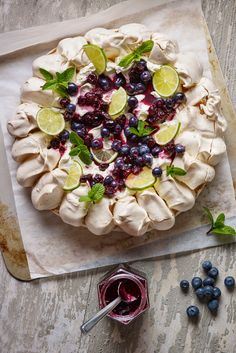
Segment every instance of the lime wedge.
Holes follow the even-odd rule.
[[[168,97],[173,95],[177,89],[179,85],[179,78],[178,74],[175,69],[170,66],[166,65],[162,65],[160,69],[156,71],[153,77],[152,83],[155,90],[161,97]]]
[[[111,102],[109,106],[108,113],[113,117],[114,117],[121,114],[123,111],[126,105],[127,101],[127,94],[124,88],[122,87],[119,88],[119,89],[112,94]]]
[[[111,149],[92,149],[91,147],[90,151],[95,161],[100,164],[104,163],[108,163],[108,164],[114,161],[118,155],[119,154]]]
[[[65,127],[65,122],[64,118],[62,114],[58,112],[56,112],[49,108],[41,108],[37,114],[36,118],[39,129],[45,133],[49,135],[58,135]]]
[[[68,171],[68,175],[65,181],[65,183],[63,189],[67,191],[69,191],[73,190],[79,186],[80,184],[80,178],[82,174],[82,168],[80,164],[78,162],[74,161]]]
[[[86,44],[88,45],[84,45],[83,48],[90,61],[91,61],[95,68],[98,74],[99,75],[103,73],[106,69],[107,59],[103,49],[96,45],[90,44]]]
[[[156,132],[153,136],[157,144],[161,145],[165,145],[175,138],[175,137],[179,131],[181,126],[181,123],[176,121],[171,124],[162,124],[161,129]]]
[[[146,167],[142,168],[144,169],[137,175],[131,174],[130,173],[125,182],[125,184],[129,189],[138,190],[142,190],[147,188],[153,185],[154,184],[156,179],[155,178],[152,174],[152,170],[150,168]]]

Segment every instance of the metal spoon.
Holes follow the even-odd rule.
[[[124,282],[120,282],[117,290],[118,296],[118,297],[111,302],[106,306],[103,308],[98,312],[91,318],[83,324],[81,325],[80,329],[82,333],[87,333],[104,317],[109,313],[117,306],[122,302],[129,303],[136,301],[139,297],[135,297],[129,294],[127,296],[126,290],[124,284]]]

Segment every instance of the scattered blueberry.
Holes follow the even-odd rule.
[[[117,168],[121,168],[121,170],[124,166],[124,161],[122,157],[120,157],[116,159],[115,162],[115,167]]]
[[[110,185],[113,189],[117,189],[118,185],[116,181],[114,180],[113,180]]]
[[[199,316],[199,310],[197,306],[191,305],[193,306],[189,306],[186,311],[187,315],[189,316],[187,317],[194,318]]]
[[[234,277],[230,276],[228,276],[224,279],[224,283],[227,288],[233,288],[235,285],[235,281]]]
[[[78,92],[78,87],[75,83],[71,82],[70,83],[69,81],[67,90],[69,95],[72,96],[76,96]]]
[[[219,304],[218,300],[214,299],[210,301],[209,301],[207,305],[209,310],[212,312],[216,312],[219,306]]]
[[[103,146],[103,142],[99,139],[93,139],[91,142],[91,147],[95,149],[101,149]]]
[[[134,84],[130,83],[126,85],[126,89],[129,95],[131,95],[135,94],[135,90],[136,88]]]
[[[119,152],[120,149],[122,144],[120,140],[114,140],[112,143],[111,147],[114,151]]]
[[[152,154],[150,153],[146,153],[142,155],[142,158],[145,165],[150,166],[152,165],[153,159]]]
[[[184,291],[188,290],[189,286],[189,281],[185,280],[181,280],[180,285],[181,289],[185,290]]]
[[[152,172],[153,176],[158,177],[160,177],[162,175],[162,171],[161,167],[156,167],[154,168],[153,168]]]
[[[117,74],[116,74],[114,79],[114,83],[115,87],[119,88],[120,87],[125,85],[126,84],[126,80],[123,74],[121,73]]]
[[[62,98],[61,100],[60,98],[60,103],[61,107],[66,108],[67,106],[70,102],[70,100],[66,98]]]
[[[103,127],[102,129],[101,127],[101,136],[104,137],[108,137],[110,134],[110,132],[108,128]]]
[[[181,92],[177,92],[174,97],[175,102],[178,104],[185,102],[186,98],[185,94]]]
[[[202,285],[202,279],[199,277],[194,277],[191,282],[193,288],[196,289],[200,288]]]
[[[99,170],[104,171],[109,167],[109,164],[107,163],[103,163],[99,165]]]
[[[203,284],[204,288],[206,286],[212,286],[216,283],[215,282],[214,278],[210,277],[208,277],[203,280]]]
[[[218,287],[214,287],[213,290],[213,298],[216,299],[220,297],[221,295],[221,291]]]
[[[130,150],[130,149],[129,145],[125,144],[123,145],[122,145],[119,151],[120,154],[123,155],[128,155]]]
[[[162,149],[158,146],[154,147],[153,147],[151,151],[151,152],[154,157],[158,157],[158,156]]]
[[[175,103],[175,101],[173,99],[169,98],[165,100],[165,104],[167,109],[172,109],[174,107]]]
[[[151,79],[151,75],[149,71],[146,70],[142,72],[140,76],[140,79],[145,83],[149,82]]]
[[[207,273],[212,267],[212,263],[209,261],[207,260],[202,263],[202,267]]]
[[[138,123],[138,118],[135,116],[131,116],[129,120],[129,126],[132,127],[137,127]],[[132,98],[136,98],[134,97],[129,97]]]
[[[140,94],[144,93],[145,89],[146,91],[146,86],[142,83],[137,83],[135,86],[135,94]]]
[[[104,127],[108,128],[110,131],[113,131],[116,125],[115,121],[113,120],[106,120],[104,123]]]
[[[133,108],[137,107],[138,103],[138,99],[134,96],[130,96],[128,99],[128,103],[129,107]]]
[[[213,287],[211,286],[208,286],[204,287],[204,296],[208,299],[212,299],[213,297],[213,292],[214,294]]]
[[[175,146],[175,151],[177,154],[181,154],[185,152],[185,146],[181,145],[182,144],[178,144],[176,145]]]
[[[104,75],[100,75],[98,79],[98,83],[101,88],[105,91],[108,91],[111,87],[111,82],[109,78]]]
[[[142,155],[143,155],[150,152],[150,150],[148,146],[146,145],[141,145],[139,148],[139,154]]]
[[[58,138],[53,138],[50,143],[50,146],[54,149],[55,149],[59,148],[60,144],[60,139]]]
[[[94,182],[97,183],[102,183],[104,179],[104,177],[103,176],[99,174],[95,174],[93,178]]]
[[[137,158],[139,155],[139,148],[135,146],[136,147],[131,147],[130,151],[130,155],[135,158]]]
[[[105,184],[103,185],[111,185],[111,184],[113,181],[114,180],[112,176],[111,175],[107,175],[105,178],[103,183]]]
[[[128,138],[132,136],[132,134],[130,130],[129,131],[129,127],[126,127],[124,130],[125,136]]]
[[[59,139],[63,142],[64,142],[69,139],[70,134],[69,131],[65,130],[63,130],[59,135]]]
[[[76,134],[82,138],[84,138],[87,132],[85,128],[81,128],[83,129],[79,129],[74,132],[78,133]]]
[[[74,113],[76,109],[76,105],[71,103],[70,103],[66,106],[66,110],[71,113]]]
[[[207,273],[208,276],[213,278],[216,279],[219,273],[218,269],[216,267],[212,267]]]
[[[196,295],[199,299],[203,299],[205,297],[204,288],[200,287],[201,288],[196,289],[195,293]]]
[[[94,84],[94,86],[97,82],[97,77],[95,73],[90,73],[88,76],[86,81],[91,84]]]
[[[74,121],[72,121],[71,124],[71,129],[74,131],[76,131],[83,128],[84,126],[84,125],[78,122]]]
[[[121,133],[122,129],[122,127],[118,124],[117,123],[114,129],[114,133],[115,135],[119,135]]]

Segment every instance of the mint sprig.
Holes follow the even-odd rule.
[[[83,140],[73,131],[70,134],[70,141],[73,145],[69,153],[70,156],[78,156],[84,164],[89,165],[92,163],[91,155],[89,150],[87,146],[85,145]]]
[[[131,53],[126,56],[122,59],[121,60],[118,65],[125,68],[129,66],[133,61],[137,61],[141,59],[142,54],[149,52],[152,50],[154,43],[152,40],[149,40],[145,41],[137,48]]]
[[[43,77],[46,81],[46,83],[42,86],[42,90],[51,90],[58,94],[59,96],[64,97],[69,97],[67,90],[68,84],[71,81],[75,74],[75,69],[74,67],[70,67],[63,72],[62,73],[56,72],[56,75],[54,75],[42,68],[38,69]]]
[[[95,184],[94,184],[90,190],[89,189],[88,195],[81,196],[79,200],[81,202],[95,202],[95,203],[100,201],[103,197],[105,192],[105,188],[102,183],[97,183]]]
[[[153,128],[149,126],[147,126],[148,124],[144,121],[140,120],[139,119],[137,128],[131,127],[130,126],[129,131],[133,134],[134,134],[139,137],[142,137],[150,135],[151,133],[155,131],[155,128]]]
[[[222,235],[232,235],[236,236],[236,231],[233,227],[226,225],[225,224],[225,217],[224,213],[220,213],[217,217],[215,221],[211,212],[207,207],[203,207],[203,209],[209,220],[211,225],[211,227],[207,232],[206,234],[215,233],[213,234]]]
[[[166,172],[167,176],[173,176],[171,177],[178,176],[182,176],[186,175],[187,172],[183,169],[178,167],[176,167],[173,165],[168,165],[166,168]]]

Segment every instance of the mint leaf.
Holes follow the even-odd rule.
[[[75,74],[75,67],[71,67],[65,70],[65,71],[61,73],[57,73],[59,78],[59,82],[67,82],[67,83],[72,80]]]
[[[51,80],[47,82],[41,87],[43,91],[44,90],[50,90],[48,89],[52,90],[53,88],[57,86],[57,81],[55,80]]]
[[[230,226],[225,225],[219,228],[216,228],[218,227],[212,229],[211,232],[212,233],[217,234],[221,235],[219,234],[226,235],[235,235],[236,237],[236,232],[234,228]]]
[[[86,149],[87,150],[81,150],[80,148],[80,151],[78,155],[79,155],[79,157],[84,164],[89,165],[92,163],[91,155],[87,147],[85,145]]]
[[[129,131],[139,137],[142,137],[150,135],[156,129],[149,126],[145,126],[148,124],[144,121],[140,120],[139,119],[137,128],[131,127],[130,126]]]
[[[212,214],[208,208],[207,207],[203,207],[204,212],[205,212],[208,217],[209,220],[211,224],[212,229],[214,226],[214,220]]]
[[[225,218],[225,217],[224,213],[222,213],[218,215],[214,225],[216,229],[217,228],[224,226]]]
[[[131,133],[136,135],[139,136],[139,132],[136,128],[132,127],[129,127],[129,130]]]
[[[105,187],[100,183],[95,183],[97,184],[93,185],[91,189],[89,190],[88,195],[82,196],[80,197],[79,201],[82,202],[98,202],[103,198],[105,191]]]
[[[70,156],[74,156],[78,155],[78,154],[80,151],[81,150],[77,147],[74,148],[73,147],[69,153]]]
[[[135,59],[135,55],[132,53],[130,54],[129,54],[122,59],[121,60],[118,65],[125,68],[129,66],[134,60]]]
[[[135,51],[135,53],[137,53],[141,55],[141,54],[149,52],[152,50],[154,43],[152,40],[146,40],[148,41],[144,41]]]
[[[81,202],[91,202],[92,201],[89,196],[85,195],[86,196],[81,196],[79,200]]]
[[[71,143],[75,145],[79,145],[82,144],[83,146],[84,142],[83,139],[77,135],[77,132],[76,134],[73,130],[70,134],[69,139]]]
[[[173,166],[175,165],[169,165],[171,166],[167,166],[166,170],[167,176],[173,176],[171,177],[178,176],[182,176],[186,175],[187,172],[183,169],[178,167]]]
[[[147,136],[154,132],[155,129],[151,127],[145,127],[144,132],[143,130],[142,136]]]
[[[139,133],[141,136],[144,130],[145,124],[145,122],[141,120],[140,120],[138,122],[138,127],[137,128],[139,132]]]
[[[56,86],[51,88],[54,92],[55,92],[60,96],[64,98],[64,97],[68,98],[69,96],[67,89],[61,84],[58,84],[57,82]]]
[[[52,80],[53,79],[53,75],[48,71],[42,68],[39,68],[39,70],[41,74],[46,81]]]

